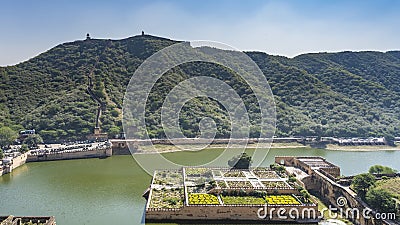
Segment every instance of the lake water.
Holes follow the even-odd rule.
[[[151,181],[151,177],[140,168],[131,156],[114,156],[106,159],[90,159],[28,163],[15,170],[11,173],[0,177],[0,215],[36,215],[41,216],[54,215],[58,225],[107,225],[111,224],[126,225],[133,225],[140,224],[145,205],[145,201],[141,196]],[[285,155],[300,156],[304,155],[313,156],[321,156],[341,167],[343,175],[351,175],[366,172],[370,166],[377,164],[387,165],[400,171],[400,151],[358,152],[348,152],[298,148],[298,149],[271,149],[263,165],[267,166],[273,162],[274,156]],[[218,156],[222,150],[218,149],[209,149],[204,151],[194,152],[185,152],[169,153],[164,156],[177,162],[184,162],[188,164]]]

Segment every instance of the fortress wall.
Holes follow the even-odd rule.
[[[275,157],[275,163],[280,164],[286,166],[296,167],[304,171],[309,175],[313,174],[313,173],[316,168],[313,168],[308,165],[304,162],[300,160],[297,159],[300,157],[288,156],[279,156]],[[321,157],[316,157],[321,159],[322,159],[325,165],[326,164],[330,166],[331,167],[321,167],[320,170],[322,170],[328,176],[333,180],[341,175],[340,167],[337,166],[327,161],[323,158]],[[303,156],[299,158],[305,159],[310,158],[310,159],[317,158],[315,157],[303,157]]]
[[[39,155],[30,155],[27,153],[22,154],[12,159],[12,163],[8,166],[3,168],[0,168],[0,176],[7,173],[11,173],[13,170],[27,162],[47,161],[60,160],[76,159],[93,158],[99,158],[112,156],[112,148],[108,148],[106,149],[95,150],[87,151],[76,152],[60,153],[55,153]]]
[[[114,146],[112,149],[112,154],[115,155],[131,155],[131,153],[129,149],[130,148],[124,147],[123,148],[117,147],[115,148]]]
[[[320,171],[326,176],[330,179],[332,180],[336,180],[337,177],[340,177],[341,173],[340,175],[340,168],[338,167],[331,167],[329,168],[320,168]]]
[[[275,163],[286,166],[292,166],[294,165],[295,157],[293,156],[276,156],[275,159]]]
[[[25,164],[25,163],[27,159],[27,153],[23,153],[25,154],[21,154],[21,155],[14,158],[13,157],[13,161],[11,162],[13,162],[11,168],[12,166],[12,170],[24,164]]]
[[[146,220],[156,221],[195,220],[223,220],[225,221],[230,220],[253,221],[261,221],[265,220],[272,221],[278,221],[295,222],[301,220],[311,222],[318,222],[318,207],[315,205],[296,205],[274,206],[252,205],[219,206],[212,206],[208,205],[206,206],[186,206],[177,210],[156,210],[148,209],[146,212]],[[296,217],[293,218],[289,217],[289,212]],[[265,217],[259,218],[258,214]],[[309,219],[311,214],[311,220]]]
[[[125,140],[120,139],[116,139],[114,140],[110,140],[112,144],[113,155],[131,155],[130,148],[133,150],[137,150],[138,149],[137,145],[139,144],[135,141]]]
[[[295,157],[289,156],[279,156],[275,158],[275,162],[285,166],[297,167],[310,175],[301,180],[307,190],[316,194],[328,206],[337,208],[338,212],[343,211],[342,216],[349,219],[349,220],[358,225],[372,225],[389,224],[389,222],[380,220],[375,220],[372,218],[363,218],[362,212],[369,207],[364,202],[360,200],[354,192],[347,187],[339,185],[336,181],[336,177],[340,176],[340,167],[337,166],[329,162],[323,161],[332,167],[311,168],[306,164],[302,162]],[[340,207],[337,202],[339,198],[345,198],[346,205]],[[315,157],[299,157],[302,158],[317,158]]]
[[[303,162],[296,159],[298,158],[294,156],[276,156],[275,159],[275,163],[285,166],[289,166],[299,168],[306,172],[307,174],[311,174],[312,173],[312,169]],[[308,158],[306,157],[301,157],[304,158]]]
[[[343,210],[342,216],[347,218],[355,224],[360,225],[371,225],[390,224],[385,221],[379,220],[375,220],[372,218],[368,219],[363,217],[362,213],[368,206],[359,199],[355,193],[350,190],[348,190],[344,187],[339,185],[320,172],[316,170],[312,175],[302,180],[308,190],[317,193],[322,201],[324,201],[326,205],[339,209]],[[346,200],[346,204],[343,206],[338,205],[338,198],[343,198],[343,196]]]
[[[27,153],[25,153],[12,159],[12,163],[8,166],[3,168],[3,166],[0,167],[0,176],[5,175],[3,174],[11,173],[13,170],[22,165],[27,161]]]
[[[97,158],[108,157],[112,155],[112,148],[106,148],[108,149],[103,149],[87,151],[72,152],[56,153],[47,154],[39,155],[29,155],[26,160],[28,162],[46,161],[61,160],[76,159],[93,158]]]

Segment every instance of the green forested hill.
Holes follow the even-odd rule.
[[[178,42],[162,38],[145,35],[119,40],[103,40],[93,39],[61,44],[34,58],[14,66],[0,67],[0,126],[9,126],[16,130],[24,128],[38,130],[45,140],[63,139],[79,139],[92,132],[95,122],[97,103],[91,99],[87,89],[90,76],[93,83],[93,92],[106,106],[101,117],[101,128],[113,136],[121,131],[121,110],[125,88],[136,68],[148,57],[157,51]],[[274,93],[277,106],[277,136],[299,135],[344,136],[369,136],[398,135],[400,122],[400,51],[384,52],[351,52],[306,54],[291,58],[273,56],[258,52],[247,53],[259,66],[264,73]],[[244,100],[252,121],[251,132],[252,136],[257,136],[259,116],[254,96],[243,80],[226,68],[207,63],[189,63],[175,68],[167,73],[156,83],[148,100],[146,122],[151,137],[164,137],[160,121],[160,107],[166,95],[179,82],[194,76],[210,76],[218,78],[231,85]],[[229,137],[229,118],[222,106],[213,100],[205,98],[196,98],[184,105],[180,120],[181,128],[188,137],[198,136],[198,121],[205,115],[213,117],[218,125],[218,137]]]

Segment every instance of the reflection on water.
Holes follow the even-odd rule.
[[[30,167],[25,164],[12,171],[12,173],[6,175],[0,176],[0,183],[7,183],[11,181],[12,179],[17,177],[28,172],[29,168]]]

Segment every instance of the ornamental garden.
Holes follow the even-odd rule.
[[[268,168],[255,168],[244,170],[224,168],[207,168],[185,167],[179,170],[160,170],[155,172],[149,192],[146,210],[178,210],[185,207],[208,206],[224,206],[228,207],[243,206],[263,206],[267,205],[274,206],[293,206],[316,205],[310,197],[302,191],[296,179],[288,175],[281,170],[275,170]]]

